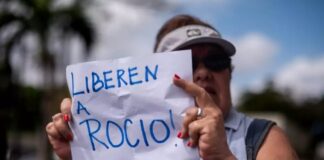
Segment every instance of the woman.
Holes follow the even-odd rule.
[[[198,147],[200,157],[205,160],[230,159],[298,159],[295,153],[281,129],[272,123],[269,123],[265,129],[259,129],[251,128],[262,134],[261,138],[257,139],[258,143],[251,152],[246,148],[247,144],[246,140],[249,128],[255,120],[237,112],[232,108],[230,90],[230,84],[232,69],[231,60],[231,56],[235,54],[235,47],[229,42],[221,38],[221,36],[218,31],[208,24],[196,18],[189,15],[179,15],[174,17],[165,23],[160,30],[156,38],[154,52],[163,52],[177,50],[188,49],[192,49],[193,69],[193,82],[182,80],[176,73],[173,78],[174,84],[181,88],[194,97],[197,105],[188,109],[184,118],[182,128],[178,135],[179,138],[188,139],[187,147]],[[72,134],[67,124],[70,119],[71,100],[67,98],[62,101],[61,108],[61,112],[53,116],[53,121],[48,124],[46,128],[49,140],[53,147],[55,153],[62,159],[71,159],[71,153],[69,143],[72,138]],[[253,132],[251,137],[255,138]]]

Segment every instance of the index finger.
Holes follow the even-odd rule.
[[[175,85],[181,88],[186,91],[186,92],[192,96],[200,98],[202,98],[201,96],[205,93],[204,89],[195,84],[195,83],[184,80],[183,79],[173,78],[173,81]]]
[[[194,97],[195,97],[196,102],[199,108],[200,107],[204,107],[212,101],[209,96],[207,92],[202,88],[193,82],[188,81],[178,78],[174,77],[173,81],[175,85],[181,88],[187,92],[189,94]]]

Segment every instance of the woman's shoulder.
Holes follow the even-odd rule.
[[[258,153],[257,158],[258,159],[290,159],[288,160],[298,159],[298,157],[296,153],[292,147],[288,139],[283,130],[279,127],[275,125],[270,129],[270,130],[263,143]]]

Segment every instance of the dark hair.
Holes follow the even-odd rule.
[[[204,22],[197,18],[193,16],[184,14],[182,14],[173,17],[166,22],[164,24],[160,29],[156,37],[155,41],[154,50],[155,53],[160,42],[165,35],[178,28],[189,25],[200,25],[205,26],[211,28],[215,30],[216,29],[209,24],[205,22]]]

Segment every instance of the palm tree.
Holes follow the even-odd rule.
[[[53,39],[53,35],[65,40],[73,36],[80,37],[84,42],[86,50],[85,53],[89,53],[89,50],[94,41],[94,30],[92,25],[85,14],[84,7],[86,2],[81,0],[77,0],[71,5],[61,7],[55,6],[55,0],[0,0],[0,57],[3,62],[0,68],[1,74],[4,74],[0,78],[5,79],[7,83],[4,88],[9,88],[16,80],[14,79],[11,60],[13,49],[20,46],[25,45],[24,38],[29,35],[33,35],[37,38],[38,46],[37,61],[42,67],[44,96],[41,109],[42,111],[43,120],[42,125],[50,118],[49,112],[48,101],[51,96],[51,91],[55,88],[54,74],[62,60],[56,58],[57,55],[64,54],[64,52],[51,49],[52,45],[50,40]],[[45,155],[42,159],[50,159],[49,155]],[[44,142],[47,142],[45,134],[42,134],[44,138]],[[1,36],[9,32],[12,33],[6,36]],[[28,53],[19,53],[23,56]],[[48,148],[43,146],[42,148]]]

